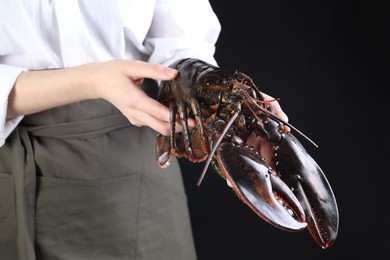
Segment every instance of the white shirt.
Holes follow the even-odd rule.
[[[180,58],[188,57],[199,58],[216,65],[213,56],[215,52],[215,45],[221,29],[220,23],[207,0],[2,0],[0,11],[0,147],[4,144],[5,140],[24,116],[19,117],[6,121],[7,99],[16,79],[23,70],[55,68],[66,68],[90,62],[117,59],[141,60],[168,65]]]

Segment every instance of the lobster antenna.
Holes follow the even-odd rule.
[[[237,117],[240,111],[240,109],[238,109],[233,115],[223,130],[220,136],[215,143],[208,157],[200,177],[197,183],[197,186],[201,186],[200,185],[205,175],[212,158],[215,153],[217,148],[221,142],[223,138]]]

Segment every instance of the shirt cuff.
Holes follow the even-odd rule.
[[[18,67],[0,64],[0,86],[1,84],[0,93],[0,147],[4,145],[6,139],[19,123],[22,120],[23,116],[20,116],[7,120],[7,116],[8,98],[16,80],[22,71],[26,71],[26,69]]]

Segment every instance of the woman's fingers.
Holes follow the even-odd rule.
[[[171,124],[169,120],[160,119],[159,117],[152,114],[150,114],[143,110],[133,109],[131,109],[127,115],[126,115],[131,123],[134,125],[139,126],[147,126],[162,134],[167,136],[170,135],[171,131]],[[182,130],[182,125],[176,122],[175,127],[175,131],[177,132],[181,132]],[[193,120],[188,120],[188,122],[189,128],[193,127],[195,123]]]
[[[157,101],[151,98],[147,95],[141,89],[133,91],[134,95],[135,93],[137,102],[131,102],[132,106],[128,107],[126,115],[129,119],[132,124],[139,126],[147,125],[158,132],[164,135],[169,135],[171,131],[170,118],[170,111],[168,107]],[[176,116],[175,131],[180,133],[182,130],[181,120]],[[187,123],[190,128],[194,127],[196,123],[194,119],[189,119]]]
[[[160,133],[164,135],[169,135],[170,131],[170,125],[169,121],[167,121],[161,120],[149,114],[144,111],[135,109],[133,109],[125,116],[127,116],[129,120],[133,125],[140,126],[147,126]]]

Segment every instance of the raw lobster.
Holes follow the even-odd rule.
[[[158,95],[158,101],[170,108],[171,133],[168,137],[158,133],[156,139],[156,156],[159,166],[163,168],[168,166],[172,155],[185,158],[193,162],[207,162],[199,181],[199,185],[209,164],[224,178],[228,180],[232,188],[239,198],[264,220],[281,229],[289,231],[299,231],[307,228],[315,241],[323,248],[331,246],[337,237],[339,222],[339,212],[334,194],[329,183],[320,167],[289,130],[294,129],[300,133],[297,129],[274,114],[270,102],[265,101],[264,96],[247,75],[237,72],[232,73],[198,59],[186,58],[176,62],[170,66],[180,71],[174,80],[162,82]],[[274,171],[259,151],[247,143],[251,133],[264,138],[274,146]],[[178,117],[182,125],[182,132],[176,132],[175,125]],[[189,118],[196,120],[196,126],[190,130],[188,123]]]

